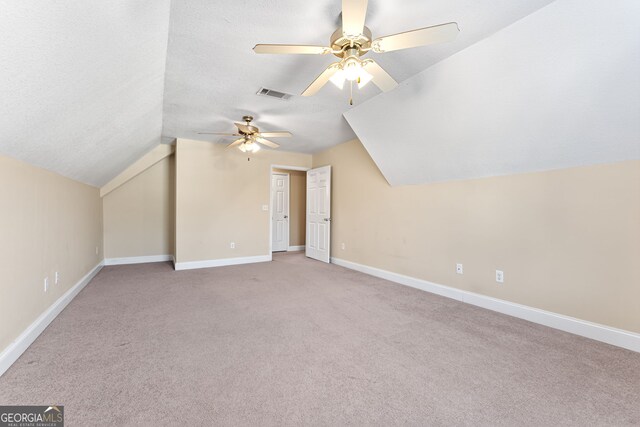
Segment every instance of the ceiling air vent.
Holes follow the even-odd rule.
[[[291,98],[293,95],[273,90],[265,88],[261,88],[257,93],[257,95],[271,97],[283,100],[287,100]]]

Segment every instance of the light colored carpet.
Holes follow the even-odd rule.
[[[302,254],[277,254],[271,263],[176,272],[167,263],[105,267],[0,380],[0,404],[64,404],[68,426],[113,425],[504,425],[640,425],[640,354],[592,341],[341,268],[306,259]]]

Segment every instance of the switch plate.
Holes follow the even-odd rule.
[[[500,283],[504,283],[504,272],[500,270],[496,270],[496,282]]]
[[[346,247],[345,243],[342,243],[341,245],[341,249],[344,250],[346,249]]]
[[[95,248],[95,254],[98,255],[99,254],[99,250],[97,245]]]
[[[56,284],[56,286],[59,282],[59,274],[56,270],[55,275],[54,284]]]
[[[230,244],[230,248],[233,249],[235,249],[235,242],[231,242]]]
[[[47,292],[48,290],[48,278],[47,276],[44,280],[44,292]]]
[[[262,210],[264,211],[268,211],[269,209],[268,205],[262,205]]]
[[[463,274],[463,264],[458,263],[457,265],[456,263],[456,273],[459,274]]]

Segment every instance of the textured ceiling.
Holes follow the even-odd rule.
[[[256,125],[265,130],[291,130],[294,138],[278,140],[284,150],[311,152],[354,138],[354,133],[341,115],[349,109],[347,89],[342,92],[328,83],[317,95],[308,98],[296,96],[287,101],[255,96],[260,86],[297,95],[336,58],[332,55],[321,56],[301,55],[257,55],[251,50],[256,43],[280,43],[326,45],[331,34],[340,24],[341,0],[321,0],[310,2],[291,0],[254,2],[240,1],[180,0],[172,3],[165,90],[163,135],[168,138],[206,139],[205,135],[196,135],[198,131],[233,131],[232,121],[239,121],[242,115],[249,113],[256,117]],[[551,2],[551,0],[370,0],[366,24],[372,30],[374,37],[452,21],[458,21],[461,31],[455,42],[382,54],[370,53],[396,80],[400,82]],[[381,93],[372,83],[361,92],[356,92],[353,99],[356,105]],[[210,137],[211,141],[226,141],[217,137]]]
[[[545,7],[484,40],[446,59],[411,78],[395,90],[377,97],[349,111],[346,118],[390,184],[399,185],[475,178],[564,168],[640,158],[640,29],[636,20],[640,13],[640,3],[636,0],[616,0],[617,8],[598,0],[562,0]]]
[[[285,150],[312,152],[350,139],[355,135],[341,114],[349,109],[346,90],[341,93],[330,84],[313,97],[282,101],[254,95],[261,86],[298,95],[336,57],[330,56],[291,56],[255,55],[251,48],[257,43],[327,44],[330,35],[340,24],[341,0],[298,1],[190,0],[161,0],[57,1],[22,0],[2,2],[0,21],[0,152],[86,183],[101,186],[159,143],[163,135],[166,142],[176,137],[203,139],[196,131],[233,131],[231,122],[250,112],[262,130],[291,130],[295,137],[279,140]],[[462,30],[456,42],[372,56],[400,82],[551,2],[547,0],[370,0],[367,22],[375,37],[456,20]],[[354,96],[356,105],[380,93],[372,83]]]
[[[50,1],[21,0],[2,2],[0,9],[0,154],[8,155],[89,184],[100,186],[160,142],[162,119],[162,97],[170,5],[169,0]]]

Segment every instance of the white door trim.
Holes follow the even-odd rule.
[[[271,165],[268,178],[269,192],[269,234],[268,239],[269,251],[269,255],[271,255],[273,250],[273,224],[271,218],[273,210],[273,200],[271,186],[274,169],[278,169],[296,171],[303,171],[305,172],[311,169],[310,167],[305,167],[284,165],[272,164]],[[306,188],[305,190],[305,199],[306,197]]]
[[[311,169],[312,168],[306,167],[280,165],[272,164],[271,167],[271,172],[274,169],[291,170],[294,171],[307,171]]]

